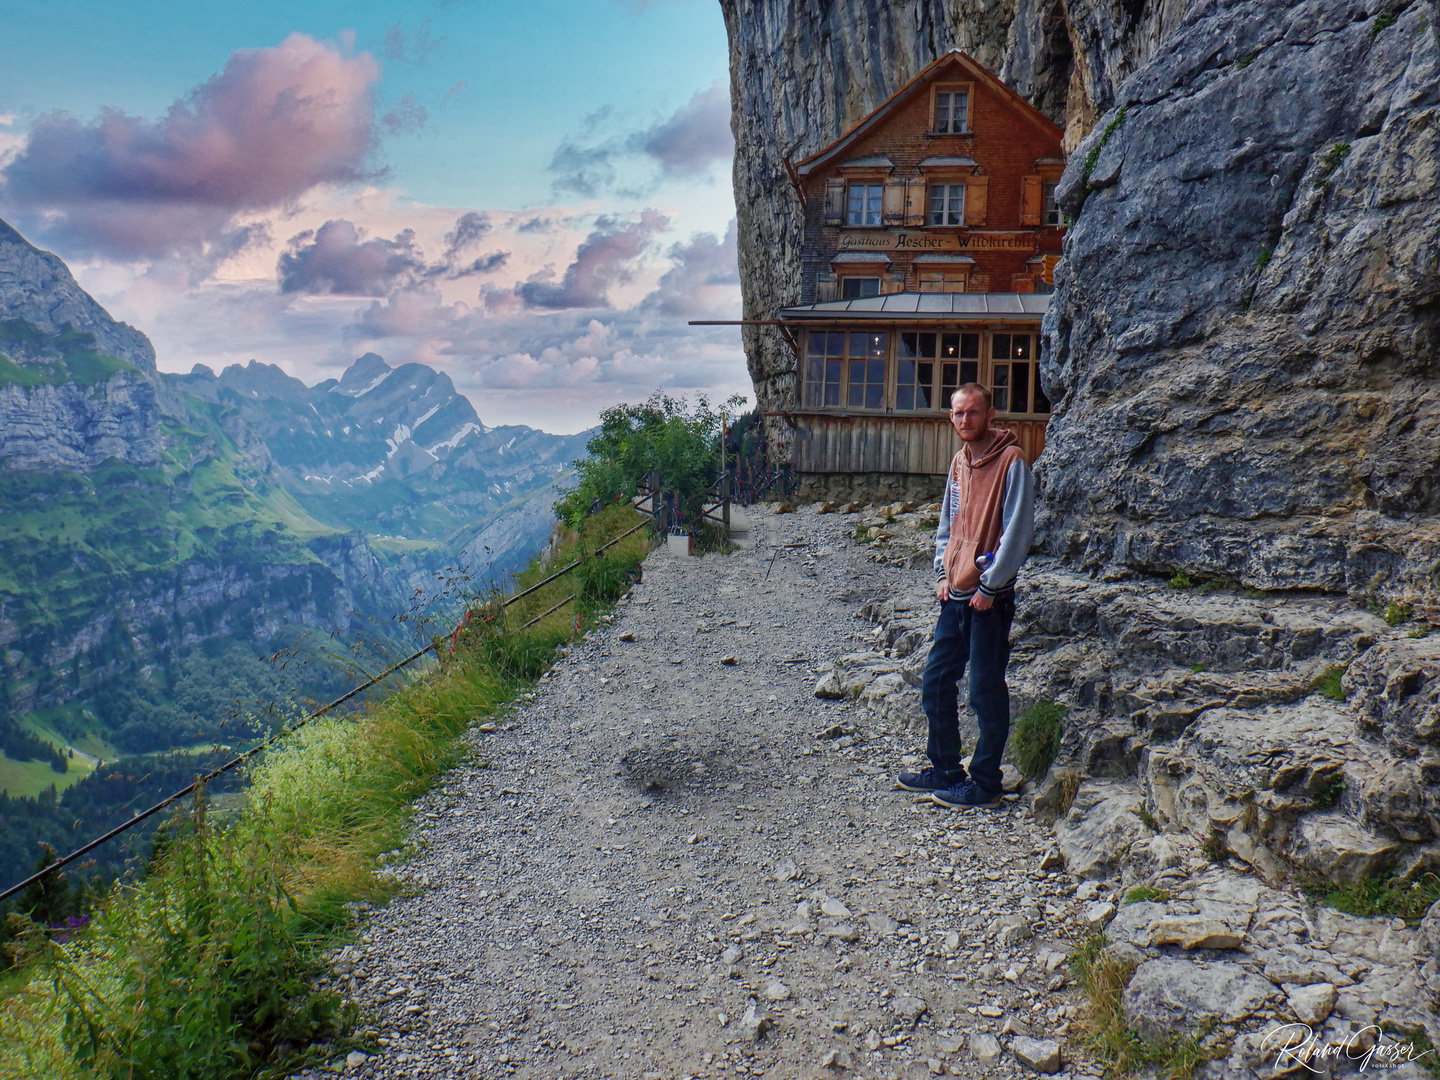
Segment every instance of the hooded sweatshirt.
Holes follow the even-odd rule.
[[[1034,480],[1013,431],[991,428],[991,436],[982,447],[967,442],[951,461],[936,537],[935,569],[938,577],[946,578],[951,597],[966,600],[978,590],[990,597],[1013,589],[1019,568],[1027,556],[1033,537],[1034,511]],[[982,573],[975,565],[976,555],[994,554],[994,562]]]

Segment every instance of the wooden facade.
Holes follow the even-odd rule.
[[[948,396],[959,383],[980,382],[996,396],[997,424],[1015,430],[1031,460],[1042,451],[1050,406],[1038,377],[1039,332],[1063,238],[1053,190],[1064,167],[1060,129],[962,52],[943,56],[829,147],[791,167],[792,180],[806,207],[800,303],[776,313],[797,351],[796,397],[780,412],[793,430],[794,464],[802,479],[855,475],[921,478],[943,476],[959,443],[948,421]]]

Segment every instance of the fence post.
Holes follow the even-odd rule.
[[[721,516],[728,535],[731,518],[731,475],[727,472],[722,472],[720,484]]]
[[[662,485],[661,470],[651,470],[649,483],[656,535],[662,538],[668,535],[667,509],[662,493]]]

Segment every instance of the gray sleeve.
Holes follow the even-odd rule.
[[[951,511],[951,473],[947,472],[935,540],[934,570],[937,577],[944,577],[943,556],[949,539]]]
[[[1014,579],[1029,553],[1034,533],[1034,482],[1030,467],[1022,460],[1016,460],[1006,474],[1002,511],[1002,533],[992,565],[981,575],[980,590],[987,595],[994,595]]]

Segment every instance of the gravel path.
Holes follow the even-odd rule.
[[[1077,1008],[1059,961],[1080,928],[1073,880],[1037,869],[1050,838],[1018,800],[997,811],[945,811],[892,788],[894,772],[919,760],[923,737],[894,731],[851,702],[817,700],[811,692],[823,664],[874,639],[857,613],[864,601],[929,573],[876,564],[852,538],[854,517],[756,510],[752,547],[727,556],[683,558],[658,550],[612,622],[577,644],[499,731],[474,734],[476,752],[420,808],[423,851],[398,871],[420,887],[373,915],[362,942],[336,957],[340,981],[382,1017],[382,1051],[346,1070],[365,1077],[716,1077],[1015,1075],[1027,1072],[994,1036],[1057,1037]],[[857,729],[852,737],[817,739],[836,724]]]

